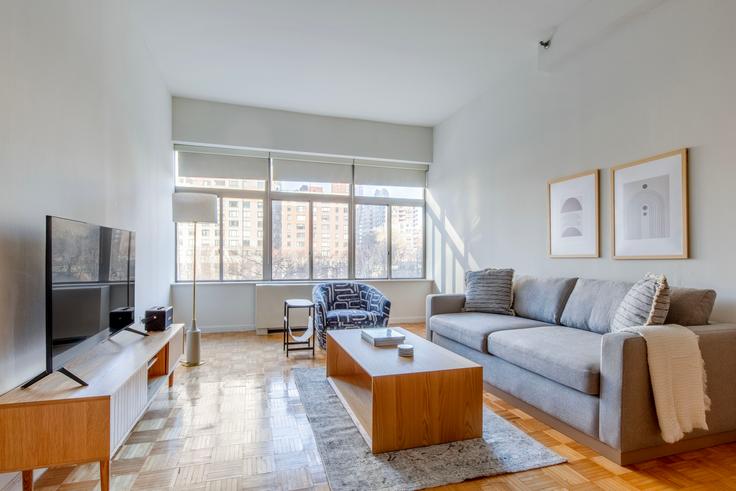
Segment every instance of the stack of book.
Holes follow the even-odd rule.
[[[376,347],[397,346],[405,341],[405,336],[397,331],[390,328],[370,328],[368,329],[361,329],[361,335],[362,339]]]

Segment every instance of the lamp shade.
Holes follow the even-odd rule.
[[[172,195],[173,215],[173,222],[216,223],[218,219],[217,206],[217,196],[213,194],[181,192],[177,192]]]

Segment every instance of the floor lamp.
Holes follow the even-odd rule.
[[[200,356],[200,342],[201,332],[197,326],[196,317],[196,274],[197,254],[196,250],[197,236],[197,223],[216,223],[218,212],[217,196],[213,194],[197,193],[175,192],[172,200],[173,216],[173,221],[177,223],[193,223],[194,231],[193,271],[192,276],[192,318],[190,327],[186,334],[185,361],[184,366],[197,366],[202,364]]]

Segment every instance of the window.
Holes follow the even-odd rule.
[[[225,155],[205,153],[198,149],[187,148],[177,152],[177,171],[176,185],[189,188],[252,190],[264,191],[267,177],[267,160],[261,157],[246,155]]]
[[[375,205],[357,204],[355,208],[356,219],[355,232],[356,278],[365,279],[388,278],[388,255],[387,238],[388,232],[387,215],[388,205]]]
[[[290,231],[296,230],[298,217],[306,221],[307,215],[298,215],[294,208],[296,203],[273,200],[272,205],[272,276],[273,280],[296,279],[309,279],[310,274],[309,267],[309,249],[304,241],[285,241]]]
[[[423,274],[424,254],[423,248],[424,236],[424,212],[423,207],[415,206],[391,206],[391,278],[421,278]]]
[[[386,186],[364,185],[356,185],[356,189],[355,192],[356,196],[387,198],[416,199],[422,200],[424,190],[421,188],[398,186]]]
[[[349,196],[352,177],[352,161],[346,160],[341,163],[298,160],[286,156],[282,158],[278,157],[273,159],[272,191],[294,193],[321,194]]]
[[[215,236],[214,232],[218,224],[201,223],[196,225],[198,229],[207,230],[207,235],[212,238],[197,240],[197,279],[204,281],[215,281],[220,279],[220,260],[219,255],[220,251],[219,238]],[[192,281],[192,271],[195,235],[194,237],[194,225],[190,223],[180,223],[176,225],[177,237],[177,280]]]
[[[295,155],[219,149],[213,153],[202,147],[176,145],[176,191],[206,192],[216,194],[219,200],[218,223],[197,225],[197,280],[228,281],[420,278],[424,277],[424,192],[426,168],[375,161],[319,157],[317,162],[310,157],[299,160]],[[176,224],[177,281],[190,281],[195,237],[192,224]]]
[[[223,259],[223,280],[229,281],[236,280],[263,279],[263,254],[262,247],[252,246],[250,240],[231,241],[225,249]],[[224,226],[223,232],[233,236],[249,237],[262,232],[258,227],[231,220]],[[245,207],[246,202],[249,208],[254,203],[263,201],[255,199],[229,198],[223,198],[223,206]]]
[[[323,218],[325,212],[333,210],[337,212],[349,210],[349,203],[313,203],[313,239],[313,244],[320,244],[319,253],[313,256],[313,279],[339,279],[348,278],[348,246],[340,240],[341,238],[328,223],[317,224],[317,212],[319,208]],[[343,214],[327,214],[329,220],[334,222],[338,227],[343,222],[347,223],[348,217]]]

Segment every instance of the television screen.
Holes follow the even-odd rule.
[[[47,221],[46,281],[47,285],[47,369],[51,371],[59,368],[79,353],[113,334],[126,326],[117,324],[113,329],[110,325],[110,313],[117,309],[133,308],[135,295],[135,233],[129,231],[104,227],[67,219],[48,216]]]

